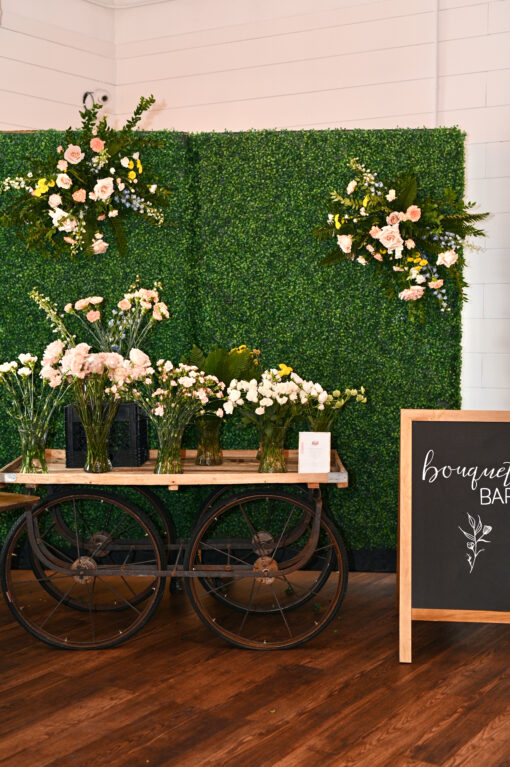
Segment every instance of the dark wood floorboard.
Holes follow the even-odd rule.
[[[510,767],[510,628],[496,625],[418,623],[413,626],[414,664],[401,666],[397,660],[397,617],[395,607],[395,575],[352,573],[348,593],[339,617],[316,639],[296,650],[262,653],[232,649],[208,631],[191,610],[183,593],[166,596],[156,616],[137,636],[118,649],[95,652],[64,652],[40,644],[15,623],[5,605],[0,603],[0,765],[7,767],[208,767]]]

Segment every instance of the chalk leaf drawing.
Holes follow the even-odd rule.
[[[491,543],[484,536],[488,535],[492,530],[492,526],[488,525],[483,525],[478,514],[478,521],[467,512],[468,521],[471,528],[472,532],[468,532],[459,526],[459,528],[466,538],[468,539],[466,544],[468,551],[466,554],[471,574],[472,573],[476,560],[480,553],[486,549],[478,547],[480,543]]]

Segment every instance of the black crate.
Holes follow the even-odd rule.
[[[109,455],[113,467],[133,467],[140,466],[149,459],[148,434],[148,417],[135,403],[121,403],[111,428],[109,440]],[[86,458],[86,436],[80,419],[72,404],[64,407],[65,417],[66,468],[83,468]]]

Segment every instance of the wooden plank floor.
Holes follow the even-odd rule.
[[[230,648],[205,628],[189,608],[184,593],[166,597],[154,619],[140,634],[119,649],[99,652],[64,652],[41,645],[13,622],[5,605],[0,604],[0,764],[9,767],[160,767],[431,767],[501,767],[510,765],[510,629],[496,625],[417,623],[414,628],[415,662],[408,667],[397,663],[395,575],[352,573],[347,597],[337,620],[314,641],[294,651],[259,653]]]

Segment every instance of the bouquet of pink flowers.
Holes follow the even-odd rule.
[[[62,341],[58,339],[47,346],[42,361],[41,377],[51,386],[60,381],[68,381],[73,395],[73,404],[79,416],[85,432],[87,443],[87,455],[84,470],[92,472],[106,472],[112,469],[108,453],[108,439],[112,423],[117,411],[120,398],[119,391],[128,383],[140,380],[151,381],[152,369],[148,355],[138,349],[131,349],[128,359],[116,352],[91,352],[91,347],[85,343],[80,343],[75,346],[65,348]]]

